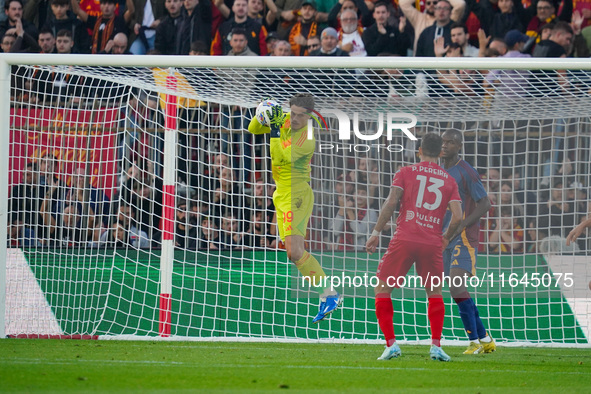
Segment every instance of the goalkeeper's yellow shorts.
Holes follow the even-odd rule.
[[[276,209],[279,234],[280,238],[285,243],[285,236],[298,235],[305,237],[308,223],[313,210],[314,200],[314,194],[308,183],[303,183],[284,189],[277,189],[273,195],[273,201]]]

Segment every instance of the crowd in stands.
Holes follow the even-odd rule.
[[[89,181],[90,177],[84,168],[77,168],[69,177],[59,173],[59,162],[47,155],[27,164],[21,183],[12,187],[10,201],[9,239],[12,246],[29,247],[94,247],[143,249],[160,247],[162,214],[163,210],[162,181],[149,162],[133,164],[122,178],[117,192],[109,199],[103,191],[92,186]],[[272,197],[275,186],[261,176],[252,183],[237,182],[239,174],[228,155],[219,152],[209,157],[196,184],[178,190],[176,204],[175,247],[189,250],[249,250],[282,247],[277,235],[275,211]],[[563,240],[571,229],[591,214],[586,188],[572,172],[563,175],[557,172],[548,193],[526,190],[522,187],[523,175],[513,168],[500,169],[490,168],[481,177],[492,205],[490,211],[481,221],[480,252],[495,254],[514,254],[548,252],[549,245],[541,246],[544,239]],[[322,190],[316,190],[316,202],[307,239],[312,249],[342,252],[363,252],[368,237],[376,223],[380,206],[388,192],[390,179],[396,168],[387,170],[370,157],[359,157],[349,162],[351,170],[339,171],[334,181],[326,183]],[[578,249],[587,250],[587,237],[578,239]],[[383,246],[387,244],[392,232],[384,231]]]
[[[127,171],[122,178],[117,192],[109,199],[103,191],[92,186],[89,180],[92,176],[83,168],[76,168],[70,176],[62,174],[57,160],[48,154],[33,162],[29,162],[23,172],[22,183],[12,186],[9,204],[9,241],[12,246],[29,247],[83,247],[144,248],[159,247],[161,238],[162,202],[162,178],[155,175],[154,168],[149,162],[135,163]],[[192,250],[199,249],[223,250],[276,248],[277,244],[275,225],[276,221],[272,195],[274,187],[260,179],[253,183],[251,189],[245,192],[236,180],[237,172],[233,170],[228,156],[220,153],[211,158],[211,164],[205,173],[200,175],[200,194],[191,189],[179,190],[176,205],[175,247]]]
[[[263,0],[124,0],[45,0],[5,0],[0,15],[0,48],[2,52],[162,55],[269,56],[323,56],[352,57],[365,56],[396,57],[402,56],[542,58],[589,57],[591,45],[591,0],[523,0],[467,0],[366,0]],[[591,76],[569,71],[490,70],[390,70],[375,72],[341,70],[324,76],[312,71],[266,70],[253,86],[264,86],[261,98],[276,90],[289,94],[305,90],[319,97],[377,97],[394,101],[406,96],[429,97],[479,96],[498,105],[512,105],[513,99],[587,92],[591,89]],[[113,87],[117,84],[69,74],[66,66],[48,70],[27,71],[23,68],[13,73],[11,96],[25,102],[53,101],[73,97],[88,105],[90,101],[79,98],[105,97],[105,92],[114,97],[124,95]],[[217,79],[220,90],[238,81],[242,86],[250,82],[236,70],[235,74],[201,70],[202,80]],[[227,109],[227,117],[237,118],[242,108],[235,106]],[[154,70],[157,85],[163,77]]]
[[[3,6],[0,12],[0,36],[3,52],[92,53],[188,55],[194,50],[202,54],[245,56],[380,56],[441,56],[468,57],[481,56],[588,57],[591,37],[591,0],[376,0],[213,0],[81,0],[2,0]],[[58,45],[59,37],[67,37],[70,45]]]
[[[5,0],[0,15],[0,49],[4,52],[70,53],[93,54],[256,56],[348,56],[507,57],[539,57],[544,58],[589,57],[591,45],[591,0],[480,0],[377,0],[309,0],[193,0],[100,0],[99,4],[93,0]],[[581,81],[590,87],[589,77],[582,78],[560,71],[489,71],[480,75],[474,70],[448,70],[402,73],[387,69],[380,75],[342,72],[325,77],[314,75],[312,85],[305,74],[294,75],[273,70],[265,75],[266,90],[280,89],[298,91],[305,89],[316,96],[385,95],[391,100],[403,96],[482,96],[495,94],[495,103],[504,103],[503,97],[523,98],[559,94],[564,91],[579,92]],[[93,97],[100,88],[62,70],[13,77],[13,96],[26,96],[29,84],[54,99],[74,96]],[[231,76],[226,74],[218,79],[227,82]]]
[[[538,191],[524,190],[522,183],[522,175],[509,168],[502,172],[491,168],[483,176],[483,182],[489,194],[492,206],[487,217],[481,221],[481,251],[495,253],[515,253],[556,252],[560,250],[547,250],[553,246],[542,246],[541,241],[553,239],[563,242],[570,230],[591,214],[591,206],[588,202],[588,188],[578,181],[573,172],[565,174],[557,172],[552,180],[552,185],[548,193],[545,188]],[[588,249],[587,240],[580,239],[578,249],[584,250]],[[570,165],[567,158],[562,167]]]

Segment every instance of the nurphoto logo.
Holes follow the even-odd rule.
[[[417,140],[416,136],[409,130],[417,124],[417,119],[414,115],[406,113],[387,113],[385,123],[383,113],[378,113],[377,124],[377,129],[374,134],[360,131],[359,124],[359,116],[358,112],[353,112],[353,123],[345,112],[337,109],[321,109],[320,111],[310,110],[311,117],[308,121],[308,139],[312,139],[314,135],[314,122],[321,129],[328,131],[327,123],[324,117],[330,114],[336,116],[338,123],[338,138],[341,144],[325,143],[318,144],[320,151],[335,150],[335,152],[343,150],[351,152],[367,152],[372,149],[386,149],[390,152],[402,152],[405,148],[400,144],[392,144],[376,143],[372,144],[364,143],[358,143],[350,144],[349,142],[353,137],[351,130],[351,123],[354,136],[362,141],[374,141],[380,139],[384,134],[384,128],[387,141],[391,141],[395,132],[401,132],[408,138],[413,141]]]

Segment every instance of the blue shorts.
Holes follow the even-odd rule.
[[[451,267],[460,268],[464,270],[472,275],[476,275],[476,267],[477,249],[471,246],[467,239],[463,238],[463,233],[454,239],[443,252],[444,274],[449,275]]]

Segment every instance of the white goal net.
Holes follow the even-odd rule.
[[[1,103],[3,110],[4,156],[8,162],[7,209],[6,265],[0,264],[0,302],[5,336],[118,336],[220,339],[322,340],[327,339],[373,341],[382,338],[375,318],[373,290],[369,284],[393,231],[392,225],[384,232],[378,253],[369,255],[363,250],[398,167],[418,162],[417,152],[421,136],[428,132],[462,131],[464,142],[461,156],[478,170],[493,206],[482,222],[476,274],[471,291],[488,330],[498,342],[579,345],[588,343],[591,321],[589,239],[585,232],[574,245],[566,246],[564,237],[589,214],[591,119],[591,74],[589,65],[571,61],[556,64],[482,59],[443,60],[386,58],[332,62],[328,59],[248,59],[160,57],[146,58],[97,56],[70,58],[42,54],[19,62],[9,55],[0,58],[10,64],[10,99]],[[311,175],[315,201],[305,243],[346,298],[341,309],[316,326],[310,322],[318,309],[318,295],[303,285],[300,275],[288,259],[277,234],[268,136],[249,134],[247,129],[258,102],[271,96],[285,106],[295,93],[310,93],[316,97],[316,119],[312,124],[317,142]],[[409,284],[393,292],[396,336],[409,342],[428,339],[427,301],[423,289]],[[456,306],[445,289],[446,311],[443,339],[466,339]]]

